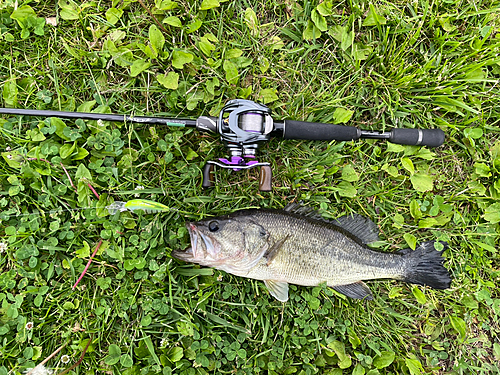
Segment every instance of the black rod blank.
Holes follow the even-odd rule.
[[[185,127],[196,127],[196,120],[168,118],[144,116],[134,116],[113,114],[97,113],[72,112],[45,110],[20,109],[12,108],[0,108],[0,114],[16,115],[21,116],[30,116],[53,117],[72,119],[97,120],[119,122],[127,122],[153,125],[157,125]]]

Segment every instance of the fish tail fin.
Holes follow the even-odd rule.
[[[449,272],[443,265],[444,259],[441,254],[448,248],[448,244],[445,242],[439,242],[445,247],[440,251],[436,250],[434,240],[420,245],[413,251],[407,249],[402,251],[404,259],[406,258],[407,271],[402,280],[409,283],[429,286],[436,289],[446,289],[450,287],[451,281]]]

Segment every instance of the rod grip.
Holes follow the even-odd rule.
[[[388,140],[393,143],[408,145],[415,145],[432,147],[436,147],[440,146],[444,143],[445,137],[444,132],[440,129],[417,129],[399,128],[395,128],[390,131],[390,136]]]
[[[358,140],[361,134],[359,128],[346,126],[323,123],[319,123],[290,120],[284,120],[284,130],[283,139],[290,139],[313,140],[322,140],[329,141],[331,140],[344,141]]]

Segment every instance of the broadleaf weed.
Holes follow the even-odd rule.
[[[227,100],[239,97],[267,103],[275,117],[343,124],[369,130],[388,130],[394,127],[443,129],[447,137],[444,146],[434,150],[368,140],[335,143],[273,139],[261,147],[260,158],[272,163],[275,184],[271,193],[257,192],[259,175],[254,171],[218,172],[214,190],[203,191],[199,182],[203,162],[225,156],[225,149],[217,138],[193,131],[96,121],[3,117],[0,122],[0,373],[20,373],[41,364],[48,369],[72,367],[85,352],[77,371],[135,374],[188,374],[224,372],[286,374],[343,373],[498,373],[500,298],[497,288],[500,176],[498,60],[499,32],[498,5],[493,2],[388,3],[360,1],[264,2],[257,4],[206,0],[193,2],[128,0],[103,3],[59,0],[56,4],[6,1],[0,5],[0,70],[3,106],[104,113],[151,114],[185,117],[217,114]],[[170,257],[171,250],[190,246],[184,223],[249,207],[281,208],[290,201],[302,201],[329,218],[355,212],[372,218],[382,231],[378,247],[391,251],[434,239],[451,243],[445,254],[454,281],[451,290],[437,291],[390,281],[370,284],[376,300],[369,302],[352,301],[323,285],[313,288],[290,286],[290,300],[284,305],[273,300],[262,283],[179,262]],[[171,208],[168,213],[123,212],[110,216],[106,205],[135,198],[155,200]],[[102,242],[80,283],[72,290],[97,245]],[[60,347],[59,357],[48,357]]]

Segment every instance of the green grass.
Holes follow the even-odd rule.
[[[386,130],[396,127],[440,128],[446,132],[446,144],[435,150],[375,141],[325,142],[271,140],[260,148],[260,160],[272,163],[274,177],[272,193],[258,193],[258,171],[231,173],[218,170],[214,189],[201,189],[201,169],[206,161],[226,156],[224,147],[216,137],[191,131],[128,124],[63,121],[2,116],[0,123],[0,235],[4,250],[0,254],[0,375],[19,374],[36,365],[64,344],[68,344],[44,365],[59,373],[77,363],[92,337],[81,363],[70,374],[217,374],[491,374],[500,372],[499,315],[500,131],[500,10],[498,1],[367,2],[363,1],[326,2],[264,1],[149,1],[145,4],[163,26],[159,28],[138,1],[48,2],[22,1],[4,0],[0,5],[0,73],[4,106],[10,107],[143,114],[163,114],[185,117],[217,114],[228,99],[245,98],[263,102],[272,108],[274,117],[333,123],[337,107],[347,110],[348,124],[368,130]],[[291,201],[301,201],[330,218],[352,211],[368,216],[381,228],[381,250],[392,251],[428,240],[447,240],[446,264],[454,279],[451,290],[437,291],[393,281],[369,283],[376,299],[370,302],[352,301],[325,287],[291,287],[290,300],[283,305],[270,296],[262,283],[180,262],[169,257],[171,250],[189,246],[184,222],[249,207],[281,208]],[[112,200],[130,200],[137,195],[172,207],[171,213],[107,215],[102,208]],[[78,288],[71,290],[100,240],[104,241]],[[46,17],[56,17],[56,27],[45,23]],[[100,196],[99,202],[88,186],[89,182]],[[71,357],[64,365],[62,354]]]

